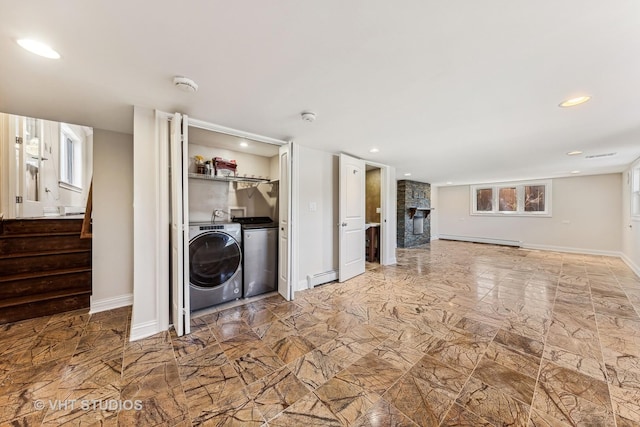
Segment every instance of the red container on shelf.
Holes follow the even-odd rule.
[[[228,176],[233,174],[235,177],[237,168],[237,164],[235,160],[226,160],[220,157],[214,157],[212,161],[215,175],[218,176]]]

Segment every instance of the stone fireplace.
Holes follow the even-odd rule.
[[[431,194],[431,188],[430,184],[406,180],[399,180],[397,184],[397,246],[401,248],[407,248],[425,244],[430,242],[430,216],[431,206],[430,202]]]

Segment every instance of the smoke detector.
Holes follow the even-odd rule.
[[[301,113],[301,117],[303,121],[310,122],[310,123],[315,121],[316,117],[316,114],[313,112],[307,111],[305,111]]]
[[[192,93],[198,91],[198,85],[193,80],[186,77],[176,76],[173,80],[174,85],[179,89],[185,92],[190,92]]]

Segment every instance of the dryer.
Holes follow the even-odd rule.
[[[189,227],[189,252],[190,302],[191,310],[198,310],[242,297],[242,257],[241,244],[242,236],[240,224],[234,223],[191,223]]]

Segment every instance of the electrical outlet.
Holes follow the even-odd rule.
[[[376,213],[380,214],[381,212],[381,208],[377,207],[379,208],[376,208]]]
[[[309,211],[313,212],[317,211],[317,203],[315,202],[310,202],[309,205]]]

